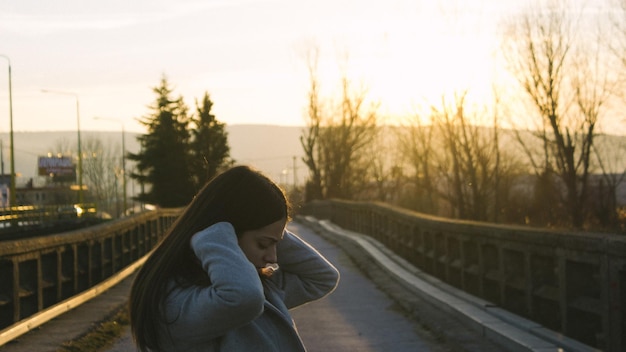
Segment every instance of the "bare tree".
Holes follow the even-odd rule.
[[[432,108],[433,124],[437,128],[441,146],[436,154],[437,177],[446,181],[437,188],[440,196],[451,204],[455,212],[455,217],[483,221],[498,221],[501,207],[507,195],[508,187],[502,186],[510,186],[512,177],[518,175],[518,165],[510,154],[502,151],[499,141],[501,132],[496,109],[493,111],[492,126],[481,126],[477,124],[487,113],[476,112],[471,113],[466,110],[465,94],[460,94],[452,106],[448,106],[444,101],[442,109]]]
[[[367,93],[364,89],[354,90],[349,79],[344,75],[341,80],[341,98],[339,103],[328,117],[320,131],[320,152],[323,174],[323,184],[326,198],[339,198],[352,199],[357,196],[368,187],[370,173],[368,169],[369,163],[364,152],[369,144],[373,142],[377,129],[377,106],[369,106],[366,99]]]
[[[623,164],[624,157],[626,154],[626,143],[622,138],[614,136],[603,135],[598,137],[594,147],[594,154],[596,157],[596,161],[602,173],[601,177],[593,189],[596,194],[591,200],[594,205],[595,215],[601,227],[612,229],[619,229],[619,223],[617,197],[617,190],[626,178],[626,169]]]
[[[400,188],[403,181],[403,173],[401,165],[402,161],[401,149],[398,148],[398,132],[396,127],[388,125],[378,126],[378,130],[371,143],[365,147],[364,152],[370,165],[369,170],[371,174],[370,178],[374,187],[374,192],[370,195],[366,195],[371,199],[395,204],[399,203],[402,192]]]
[[[323,198],[322,187],[322,179],[321,170],[319,166],[319,138],[320,128],[322,121],[322,110],[320,98],[317,68],[319,56],[319,51],[316,46],[307,52],[306,60],[310,83],[308,95],[308,109],[306,119],[306,129],[300,137],[300,141],[303,148],[304,154],[303,161],[309,170],[309,178],[306,184],[305,201]]]
[[[610,22],[612,25],[612,33],[614,33],[607,42],[609,49],[617,60],[621,66],[621,70],[619,71],[622,84],[626,84],[626,0],[612,0],[612,8]],[[626,102],[626,97],[623,90],[621,90],[621,98]]]
[[[123,202],[121,189],[123,184],[121,179],[122,175],[121,164],[120,158],[121,154],[119,144],[112,147],[107,143],[96,137],[88,137],[84,139],[82,148],[83,156],[83,176],[90,196],[96,202],[99,209],[110,214],[115,214],[117,217],[122,216],[123,211],[121,205]]]
[[[84,184],[87,188],[86,197],[86,202],[95,202],[99,210],[111,214],[116,214],[120,216],[122,212],[121,205],[123,203],[122,194],[122,189],[123,183],[121,179],[122,175],[121,160],[121,147],[119,144],[105,143],[100,138],[92,136],[87,136],[83,139],[81,149],[83,161],[83,166],[82,170],[83,174]],[[56,144],[52,149],[52,154],[69,156],[77,159],[76,150],[76,145],[65,138],[56,142]]]
[[[313,50],[307,58],[310,79],[309,102],[307,120],[307,128],[301,137],[301,141],[305,154],[304,161],[308,168],[311,176],[307,184],[307,191],[312,193],[306,196],[307,200],[319,198],[335,198],[354,199],[360,196],[369,186],[371,179],[370,165],[365,154],[366,147],[373,142],[376,132],[378,116],[377,105],[368,103],[366,89],[357,90],[353,88],[350,80],[345,73],[341,79],[341,92],[337,103],[326,103],[320,96],[317,74],[317,66],[318,50]]]
[[[398,132],[397,138],[399,148],[403,157],[403,162],[407,164],[412,171],[412,175],[407,176],[406,190],[411,192],[404,193],[404,197],[400,200],[400,204],[417,211],[434,214],[438,214],[438,200],[434,175],[435,171],[434,156],[434,133],[435,129],[432,126],[425,124],[420,115],[416,115],[410,120],[408,125],[402,127]]]
[[[576,37],[573,30],[576,20],[570,9],[557,1],[551,1],[546,8],[530,8],[519,16],[517,20],[509,23],[504,52],[513,74],[517,78],[535,110],[541,122],[535,133],[543,145],[543,154],[533,154],[530,148],[525,147],[530,157],[543,157],[532,161],[538,175],[555,173],[564,186],[564,201],[569,217],[569,223],[578,228],[582,227],[588,210],[586,205],[592,148],[595,130],[608,98],[611,86],[599,68],[604,67],[600,60],[599,51],[585,45],[594,42]]]
[[[508,197],[515,178],[522,173],[522,163],[512,155],[513,151],[504,149],[501,145],[502,130],[499,123],[498,99],[490,111],[480,110],[471,111],[466,108],[466,93],[461,93],[452,104],[448,104],[443,98],[441,107],[432,106],[428,121],[418,116],[411,120],[408,126],[403,127],[398,137],[399,145],[405,163],[413,173],[409,178],[407,191],[411,191],[411,198],[403,200],[404,204],[418,211],[464,219],[498,222],[506,220]]]

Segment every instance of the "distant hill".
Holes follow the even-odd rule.
[[[308,174],[306,167],[301,160],[303,155],[302,147],[299,140],[304,127],[299,126],[253,125],[226,125],[232,156],[238,164],[249,164],[259,169],[278,182],[284,184],[292,185],[294,181],[294,156],[295,162],[296,176],[295,181],[299,184],[303,183]],[[68,145],[76,145],[77,131],[57,131],[53,132],[14,132],[15,148],[15,167],[18,174],[18,185],[24,184],[31,178],[37,177],[37,156],[43,156],[52,151],[60,144]],[[593,142],[603,150],[611,154],[604,156],[606,166],[621,173],[626,162],[626,152],[621,148],[626,148],[626,136],[601,135]],[[81,138],[83,142],[90,138],[100,138],[103,142],[121,146],[121,132],[109,131],[81,131]],[[9,137],[7,132],[0,134],[0,141],[2,145],[2,160],[4,174],[10,173],[9,145]],[[127,132],[126,137],[126,149],[131,152],[138,152],[139,146],[136,137],[140,134]],[[507,142],[500,141],[510,148],[519,149],[519,145],[512,139]],[[534,140],[526,133],[528,140]]]
[[[294,157],[296,157],[296,182],[302,183],[307,172],[301,160],[303,153],[299,140],[303,127],[291,126],[261,125],[226,125],[231,149],[231,157],[241,164],[249,164],[264,172],[269,176],[279,182],[293,184]],[[60,144],[77,145],[77,131],[53,131],[51,132],[14,132],[15,171],[19,176],[17,180],[18,185],[24,184],[31,178],[35,178],[37,174],[37,158],[53,151]],[[121,132],[107,131],[81,131],[81,142],[91,138],[100,138],[103,142],[121,146]],[[0,138],[2,145],[2,161],[4,174],[10,173],[10,150],[9,133],[0,133]],[[131,152],[138,152],[140,146],[136,139],[139,134],[127,132],[125,139],[126,149]]]
[[[308,172],[302,160],[303,152],[300,142],[303,127],[297,126],[253,125],[227,125],[231,150],[231,155],[238,163],[252,165],[266,173],[275,180],[284,183],[293,184],[294,156],[295,158],[296,180],[299,184],[303,183]]]

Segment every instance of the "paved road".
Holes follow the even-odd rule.
[[[340,352],[356,351],[360,352],[387,351],[401,352],[426,351],[440,352],[449,350],[413,321],[405,316],[395,302],[378,288],[360,271],[343,251],[314,233],[309,228],[295,223],[291,229],[315,247],[339,269],[341,278],[338,288],[328,297],[296,309],[292,313],[302,338],[309,352],[335,351]],[[135,351],[128,333],[107,350],[113,352]]]

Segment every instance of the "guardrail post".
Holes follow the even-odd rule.
[[[16,270],[14,260],[0,259],[0,276],[2,279],[3,283],[0,287],[0,326],[6,326],[13,322],[17,315],[15,306],[16,298],[16,290],[14,290],[16,280],[15,275]]]

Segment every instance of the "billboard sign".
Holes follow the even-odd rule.
[[[38,159],[38,174],[41,176],[47,176],[52,177],[55,181],[64,182],[75,182],[76,178],[76,168],[70,157],[48,157],[40,156]]]

